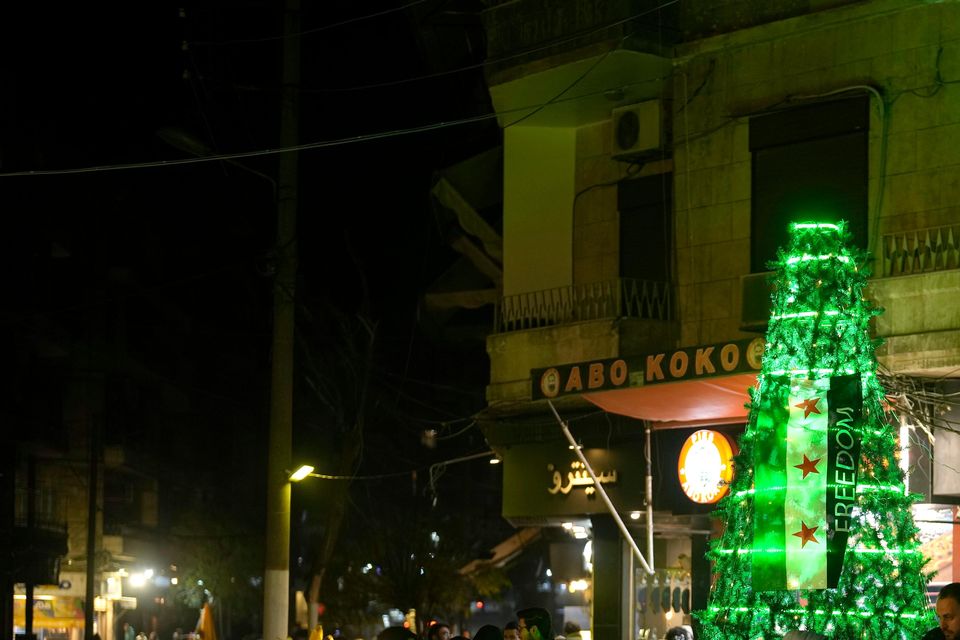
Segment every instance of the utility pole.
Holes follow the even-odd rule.
[[[96,417],[91,415],[88,409],[87,418],[89,433],[89,454],[88,477],[87,510],[86,565],[86,576],[84,610],[84,639],[89,640],[94,637],[94,627],[97,566],[96,541],[98,510],[100,441],[99,424]]]
[[[15,515],[15,473],[17,457],[17,444],[12,434],[6,433],[0,439],[0,549],[6,550],[0,556],[0,640],[11,640],[13,636],[14,620],[13,610],[14,592],[14,556],[13,534]]]
[[[285,640],[289,631],[289,575],[291,486],[288,478],[292,455],[293,365],[297,251],[296,218],[298,202],[298,152],[286,152],[279,155],[278,174],[276,265],[273,293],[273,328],[270,413],[267,480],[267,511],[264,588],[263,640]],[[280,119],[280,147],[288,148],[298,144],[298,123],[300,71],[299,0],[286,0],[283,27],[282,84]]]
[[[34,570],[39,562],[32,548],[29,559],[29,569],[26,573],[25,588],[25,605],[24,610],[25,616],[24,633],[26,640],[32,640],[36,637],[33,630],[34,616],[34,595],[35,579]],[[32,453],[28,456],[27,491],[27,532],[31,540],[35,538],[37,485],[36,458]]]

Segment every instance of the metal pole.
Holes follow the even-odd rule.
[[[647,552],[651,562],[651,568],[653,568],[654,556],[653,513],[652,467],[651,428],[649,421],[645,421],[645,439],[646,477],[646,492],[645,499],[646,503],[647,527]]]
[[[654,571],[651,565],[647,561],[627,529],[625,524],[609,498],[605,490],[592,469],[569,430],[567,425],[560,417],[551,401],[548,400],[548,404],[556,417],[563,433],[581,462],[593,481],[596,492],[600,496],[634,554],[648,574],[653,575]]]
[[[631,553],[627,559],[628,568],[627,589],[628,596],[627,613],[627,624],[623,626],[627,633],[626,638],[632,639],[637,637],[636,611],[637,605],[636,580],[636,575],[635,558]]]

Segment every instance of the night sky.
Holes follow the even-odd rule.
[[[269,393],[270,275],[275,218],[271,181],[278,171],[276,154],[240,160],[246,169],[227,162],[2,178],[4,294],[2,308],[10,342],[73,344],[62,366],[75,372],[86,364],[166,386],[167,399],[144,400],[119,381],[109,393],[105,442],[129,447],[128,462],[181,488],[188,468],[189,486],[209,482],[214,492],[248,495],[253,514],[262,500]],[[282,3],[161,2],[63,6],[56,9],[22,2],[3,20],[1,174],[135,164],[192,157],[158,134],[175,130],[220,154],[278,147]],[[337,322],[364,313],[377,329],[373,380],[376,410],[358,471],[407,469],[486,448],[476,427],[432,450],[421,446],[420,433],[431,426],[448,435],[470,423],[461,419],[482,408],[487,371],[482,342],[450,342],[424,331],[419,297],[456,257],[440,233],[428,194],[436,171],[499,143],[495,119],[480,123],[302,152],[299,200],[299,348],[323,351],[338,341]],[[414,2],[395,12],[400,3],[315,1],[303,3],[300,142],[336,140],[474,117],[491,111],[481,68],[446,74],[485,57],[474,7],[469,3]],[[310,412],[311,403],[297,401],[297,446],[330,463],[323,422]],[[231,481],[214,480],[229,469]]]

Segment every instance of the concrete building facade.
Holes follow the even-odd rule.
[[[645,429],[652,431],[653,518],[655,578],[644,578],[604,509],[562,506],[505,513],[516,524],[565,526],[580,521],[593,545],[592,571],[586,597],[558,583],[553,615],[578,617],[592,606],[591,627],[597,640],[644,637],[690,619],[689,611],[705,604],[711,573],[701,554],[715,529],[706,507],[675,496],[678,443],[702,427],[736,437],[746,420],[747,389],[755,366],[679,372],[679,363],[707,353],[742,353],[764,332],[769,299],[765,265],[786,238],[786,222],[800,219],[847,220],[858,244],[873,254],[870,295],[885,311],[874,324],[881,372],[901,417],[901,435],[911,491],[925,494],[935,581],[954,581],[960,574],[952,549],[960,482],[954,469],[960,341],[960,4],[887,0],[859,2],[718,2],[712,3],[491,2],[484,14],[488,37],[488,83],[503,131],[502,279],[494,329],[486,340],[491,369],[483,427],[489,443],[505,458],[505,505],[515,498],[528,505],[548,499],[549,475],[536,487],[523,447],[566,448],[549,401],[587,450],[644,450]],[[674,380],[651,379],[651,364],[678,362]],[[635,538],[645,540],[647,525],[624,517]],[[625,517],[646,507],[635,500],[622,510]]]

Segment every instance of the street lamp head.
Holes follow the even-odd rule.
[[[289,480],[292,482],[298,482],[303,479],[309,475],[314,471],[314,467],[309,465],[303,465],[300,467],[289,476]]]

